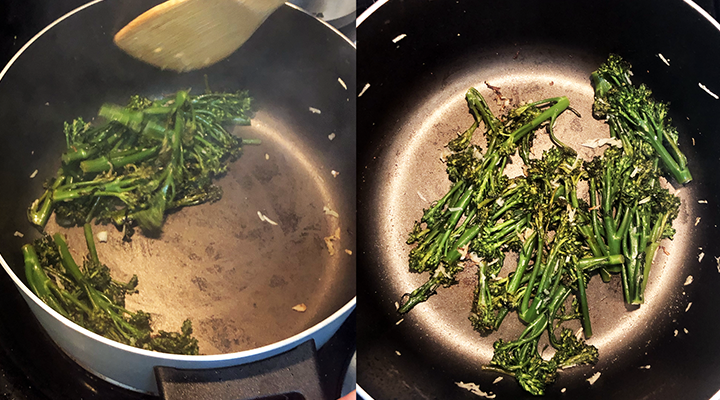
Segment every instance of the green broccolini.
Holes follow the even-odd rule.
[[[85,224],[84,228],[88,254],[80,267],[69,253],[68,246],[62,234],[57,233],[53,236],[46,235],[22,247],[25,265],[25,273],[29,288],[42,300],[57,312],[81,326],[104,337],[129,345],[144,349],[176,354],[198,355],[198,342],[192,335],[192,326],[189,319],[184,322],[180,332],[171,332],[161,331],[154,333],[151,327],[151,315],[142,311],[131,312],[125,308],[125,295],[134,292],[138,282],[136,275],[127,283],[115,282],[110,276],[108,267],[101,263],[98,258],[90,224]]]
[[[65,124],[66,149],[61,158],[62,163],[55,177],[46,182],[44,194],[29,207],[28,216],[29,221],[42,230],[54,210],[58,224],[65,226],[81,226],[90,214],[100,222],[110,222],[131,235],[136,224],[147,234],[156,235],[161,229],[166,211],[181,207],[216,201],[222,197],[222,189],[212,181],[226,172],[229,164],[240,156],[243,144],[258,144],[258,140],[243,140],[227,132],[224,125],[249,125],[253,112],[252,99],[247,92],[229,93],[208,93],[192,97],[187,91],[180,91],[175,94],[155,101],[139,96],[133,96],[126,107],[108,104],[103,105],[99,112],[102,122],[93,126],[79,118]]]
[[[133,234],[136,225],[147,235],[154,236],[160,233],[167,210],[220,200],[223,190],[212,181],[226,173],[229,164],[240,156],[243,144],[258,144],[259,140],[243,140],[227,132],[226,125],[249,125],[253,112],[252,99],[247,92],[229,93],[207,93],[193,97],[186,91],[179,91],[175,94],[154,101],[141,96],[132,96],[126,107],[104,104],[99,111],[100,123],[92,125],[79,118],[64,125],[66,148],[61,157],[61,166],[54,177],[45,182],[43,194],[28,209],[28,220],[42,232],[54,211],[58,225],[66,227],[83,225],[89,253],[81,267],[73,260],[62,234],[46,235],[22,248],[28,287],[42,300],[60,314],[91,331],[116,341],[145,349],[180,354],[198,354],[198,342],[192,335],[192,325],[187,319],[179,332],[151,331],[150,315],[142,311],[131,312],[124,308],[126,294],[134,292],[138,282],[136,276],[127,283],[120,283],[113,280],[107,267],[98,260],[90,222],[112,223],[123,230],[125,240]]]
[[[527,328],[513,341],[497,340],[492,361],[482,368],[512,375],[526,391],[542,396],[546,386],[554,381],[559,369],[597,362],[598,351],[561,324],[572,319],[580,319],[586,339],[592,336],[586,289],[592,276],[598,274],[607,282],[612,274],[620,274],[626,303],[641,304],[652,261],[662,239],[673,236],[672,222],[678,212],[680,200],[661,185],[659,179],[665,171],[682,184],[691,179],[684,156],[677,146],[677,132],[669,123],[666,105],[653,101],[646,86],[633,87],[630,82],[630,65],[612,54],[607,62],[591,75],[595,93],[594,116],[607,119],[612,137],[619,139],[623,147],[608,146],[602,157],[584,161],[553,134],[554,121],[570,104],[565,96],[519,106],[500,118],[495,117],[478,91],[471,87],[466,95],[469,110],[476,120],[468,129],[447,144],[451,154],[446,158],[447,174],[453,185],[445,196],[431,205],[411,230],[407,243],[415,245],[409,255],[410,272],[429,273],[428,281],[405,297],[398,311],[403,314],[430,298],[441,286],[449,287],[457,283],[455,277],[467,264],[476,265],[478,278],[469,318],[475,330],[483,334],[495,331],[510,312],[516,312]],[[532,159],[530,150],[535,132],[544,125],[555,147]],[[524,162],[524,175],[510,179],[504,172],[510,156],[517,153]],[[545,331],[556,354],[549,360],[542,359],[538,350],[538,342]],[[508,252],[517,252],[517,263],[505,277],[499,277]],[[484,125],[487,145],[485,152],[472,142],[473,134]],[[568,314],[565,303],[571,300],[572,310]]]
[[[692,180],[685,155],[679,150],[677,129],[671,124],[671,120],[668,116],[668,104],[653,100],[651,90],[645,85],[633,86],[631,80],[631,64],[612,53],[606,62],[590,75],[595,91],[595,101],[593,105],[593,115],[597,118],[607,120],[612,136],[621,139],[625,148],[628,143],[642,141],[650,145],[666,170],[681,184],[686,184]]]

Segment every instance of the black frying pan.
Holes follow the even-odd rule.
[[[401,296],[423,283],[426,277],[407,272],[406,234],[430,201],[440,198],[450,186],[439,158],[444,145],[473,122],[462,95],[472,85],[489,98],[493,95],[483,81],[502,87],[504,95],[521,102],[566,94],[583,118],[567,113],[558,121],[556,134],[577,146],[586,138],[608,136],[606,126],[591,117],[592,91],[588,75],[614,51],[634,64],[635,82],[649,84],[658,99],[671,102],[671,116],[682,134],[681,145],[690,160],[694,181],[678,192],[684,203],[674,225],[678,230],[675,241],[666,245],[671,255],[656,258],[649,283],[647,303],[638,309],[624,307],[619,278],[605,285],[596,277],[589,287],[590,313],[595,331],[591,342],[599,348],[600,360],[595,367],[586,366],[560,371],[557,382],[547,390],[546,397],[596,399],[679,398],[708,399],[720,389],[720,342],[717,334],[720,275],[715,257],[720,255],[720,249],[715,243],[718,215],[718,127],[716,120],[720,100],[699,85],[720,94],[720,26],[714,26],[688,3],[647,1],[413,1],[390,0],[367,17],[358,28],[358,90],[370,85],[358,100],[359,161],[358,200],[360,263],[358,305],[358,384],[375,399],[475,399],[479,397],[456,386],[455,382],[472,382],[501,399],[530,398],[511,377],[494,384],[497,374],[480,370],[492,358],[492,344],[498,337],[514,338],[523,327],[508,321],[498,333],[483,337],[473,331],[467,319],[476,282],[475,271],[463,271],[456,286],[445,288],[402,318],[395,310]],[[592,386],[585,380],[597,372],[602,374]],[[688,274],[694,277],[694,283],[683,287]]]

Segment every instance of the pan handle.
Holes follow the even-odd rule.
[[[182,369],[160,366],[154,368],[160,394],[164,400],[195,400],[199,399],[230,400],[250,399],[255,400],[310,400],[327,398],[321,387],[315,342],[310,340],[284,353],[262,360],[237,366],[214,369]]]

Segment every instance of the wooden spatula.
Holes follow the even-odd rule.
[[[133,57],[164,69],[179,71],[188,71],[208,66],[228,56],[241,46],[256,30],[270,14],[283,4],[285,0],[169,0],[147,11],[132,21],[118,32],[114,38],[116,45]]]

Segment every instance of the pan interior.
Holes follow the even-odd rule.
[[[387,136],[393,140],[382,153],[392,155],[382,161],[377,172],[383,178],[371,208],[383,217],[374,219],[369,231],[384,239],[378,259],[391,292],[388,296],[397,300],[425,282],[427,275],[408,273],[408,253],[411,247],[405,244],[407,234],[431,202],[443,196],[450,186],[441,157],[446,143],[473,123],[463,96],[469,87],[476,87],[485,96],[496,115],[502,114],[500,102],[484,82],[499,87],[511,105],[565,95],[570,99],[570,104],[582,117],[566,112],[558,118],[555,131],[558,138],[573,148],[585,159],[601,154],[604,148],[594,149],[581,145],[591,139],[610,136],[605,122],[595,120],[591,114],[593,93],[588,76],[602,60],[572,50],[525,47],[520,53],[514,48],[499,52],[456,70],[444,83],[443,89],[420,100],[406,113],[407,119],[398,123],[398,129]],[[673,225],[677,230],[676,240],[662,243],[669,256],[659,250],[654,262],[646,292],[646,303],[638,308],[625,306],[619,279],[615,277],[608,285],[595,276],[589,284],[588,297],[594,334],[589,342],[599,348],[601,363],[611,362],[626,350],[648,346],[660,332],[670,330],[673,317],[685,307],[678,298],[688,272],[673,254],[685,254],[690,241],[685,239],[693,221],[692,186],[676,191],[682,202],[680,214]],[[513,313],[508,316],[499,331],[485,337],[478,335],[467,320],[477,279],[474,268],[466,268],[458,277],[458,284],[450,288],[440,288],[437,294],[404,316],[403,324],[413,324],[412,329],[423,333],[423,341],[432,343],[448,357],[462,361],[467,365],[483,365],[489,362],[493,353],[492,343],[499,338],[507,340],[517,337],[524,327]],[[536,158],[552,145],[543,129],[536,136],[533,152]],[[520,174],[518,159],[505,171],[512,175]],[[508,257],[501,275],[506,275],[515,261],[515,257]],[[479,133],[474,141],[484,145]],[[624,354],[624,362],[633,362]],[[576,330],[581,326],[567,324]]]
[[[131,310],[141,309],[152,314],[154,329],[176,331],[187,317],[191,320],[202,354],[220,354],[248,350],[276,342],[296,334],[319,322],[332,312],[325,299],[333,293],[333,278],[348,256],[343,252],[331,258],[323,239],[340,227],[339,219],[325,213],[323,208],[336,200],[323,176],[327,175],[291,133],[292,129],[261,110],[253,120],[252,126],[235,128],[235,134],[244,138],[257,138],[263,140],[260,146],[246,146],[241,157],[219,181],[225,195],[217,203],[185,208],[168,215],[160,239],[149,239],[137,232],[128,243],[122,240],[122,233],[110,226],[94,226],[94,232],[107,231],[108,243],[98,243],[99,258],[111,269],[114,279],[126,281],[135,273],[139,279],[138,293],[126,297],[126,305]],[[82,228],[62,229],[77,260],[86,254]],[[308,309],[302,313],[292,309],[300,303]],[[59,230],[55,224],[47,230]]]

